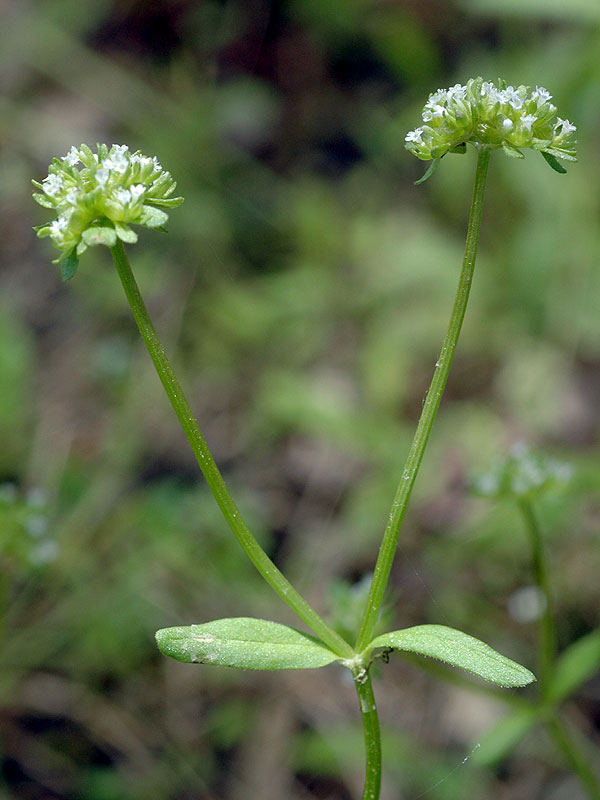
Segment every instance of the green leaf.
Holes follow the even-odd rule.
[[[160,651],[165,655],[187,663],[202,663],[256,670],[303,669],[322,667],[340,658],[316,638],[291,627],[265,620],[241,617],[217,620],[203,624],[163,629],[157,632],[156,639]]]
[[[75,274],[78,268],[79,258],[74,248],[64,259],[60,261],[60,267],[62,279],[64,281],[70,280]]]
[[[516,148],[504,143],[502,146],[504,151],[506,155],[512,158],[516,158],[523,159],[524,155],[521,151]]]
[[[139,224],[142,224],[152,228],[160,227],[166,223],[168,219],[168,214],[161,210],[148,205],[143,205],[141,215],[139,219]]]
[[[559,147],[554,147],[548,146],[544,148],[542,152],[547,153],[561,159],[573,162],[577,162],[578,160],[576,155],[576,151],[571,149],[566,149]]]
[[[465,154],[467,149],[467,147],[466,142],[464,142],[460,144],[451,149],[449,152],[453,154]]]
[[[116,244],[117,236],[115,229],[111,226],[94,225],[87,228],[82,234],[82,239],[87,246],[102,245],[112,247]]]
[[[579,639],[569,646],[558,658],[549,688],[549,699],[554,702],[561,702],[569,696],[600,669],[600,628]]]
[[[138,241],[138,237],[136,233],[127,225],[122,223],[115,223],[115,228],[117,235],[119,239],[126,243],[133,244]]]
[[[431,657],[471,672],[484,679],[504,687],[522,687],[535,680],[535,676],[527,669],[502,655],[483,642],[461,631],[440,625],[423,625],[387,633],[375,638],[370,644],[368,648],[385,647],[408,651]]]
[[[483,766],[493,766],[509,755],[537,720],[537,710],[528,708],[516,710],[503,718],[483,734],[479,741],[480,746],[473,756],[473,762]]]
[[[552,169],[557,172],[561,174],[566,174],[567,170],[562,166],[552,154],[547,151],[541,151],[541,154]]]
[[[436,157],[431,163],[423,176],[419,180],[415,181],[415,185],[419,185],[423,183],[429,179],[433,174],[437,168],[441,159]]]
[[[151,202],[153,206],[158,206],[167,208],[171,209],[180,206],[184,201],[184,197],[177,197],[175,198],[151,198],[150,202]]]
[[[47,208],[54,209],[55,207],[55,202],[54,202],[44,194],[38,193],[33,193],[33,199],[39,204]]]

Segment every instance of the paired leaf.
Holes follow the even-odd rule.
[[[157,644],[163,654],[185,663],[202,663],[256,670],[304,669],[322,667],[340,658],[316,638],[291,627],[265,620],[243,617],[222,619],[202,624],[180,627],[175,627],[159,630],[156,635]]]
[[[423,625],[387,633],[375,638],[370,644],[369,648],[385,647],[412,652],[437,659],[466,670],[486,680],[505,687],[522,687],[535,680],[535,676],[526,668],[502,655],[483,642],[461,631],[440,625]]]

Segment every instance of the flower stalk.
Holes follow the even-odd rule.
[[[447,381],[465,314],[471,287],[481,226],[486,179],[491,151],[489,147],[479,146],[472,202],[462,269],[448,328],[426,398],[417,428],[392,505],[373,575],[373,579],[356,646],[358,652],[365,648],[373,637],[383,601],[384,595],[395,554],[400,530],[412,491]]]
[[[321,639],[337,655],[347,658],[354,654],[349,644],[331,628],[297,591],[266,554],[249,529],[229,492],[190,407],[180,384],[175,375],[148,313],[125,252],[122,242],[118,241],[111,249],[117,271],[137,325],[163,386],[210,489],[234,535],[260,574],[273,589]]]

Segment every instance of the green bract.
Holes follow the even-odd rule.
[[[182,197],[170,197],[176,186],[171,174],[163,169],[156,157],[148,157],[138,151],[131,153],[126,145],[97,144],[97,153],[93,153],[87,145],[83,144],[78,148],[74,147],[62,158],[54,158],[49,167],[49,174],[41,183],[32,181],[40,191],[32,196],[42,206],[56,210],[58,216],[51,222],[36,228],[38,237],[49,236],[62,255],[55,261],[61,263],[64,278],[70,278],[77,268],[78,257],[90,246],[100,244],[113,247],[118,238],[127,243],[136,243],[137,235],[129,226],[135,224],[158,229],[166,223],[168,216],[164,209],[174,208],[184,202]]]
[[[575,141],[573,137],[576,127],[567,120],[556,116],[556,107],[550,102],[551,96],[547,90],[539,86],[532,90],[527,86],[512,87],[500,79],[497,85],[480,77],[468,80],[466,85],[457,84],[449,89],[440,89],[431,94],[422,112],[423,125],[409,132],[405,138],[407,149],[422,160],[439,159],[449,152],[464,152],[466,143],[493,148],[503,148],[507,156],[523,158],[522,148],[530,148],[541,152],[550,165],[559,172],[565,170],[555,161],[556,157],[576,162]]]

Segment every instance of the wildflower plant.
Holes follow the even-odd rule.
[[[553,167],[557,157],[575,161],[572,124],[557,118],[547,91],[487,83],[478,78],[431,95],[423,113],[424,125],[407,135],[407,148],[418,157],[437,164],[446,153],[463,151],[470,142],[478,151],[473,198],[464,259],[449,325],[416,431],[391,508],[355,641],[345,638],[311,606],[268,557],[248,527],[227,488],[158,337],[135,280],[124,246],[138,239],[130,224],[162,229],[167,219],[166,210],[181,204],[182,198],[172,196],[176,183],[157,161],[123,145],[99,145],[95,154],[84,144],[51,163],[48,176],[37,186],[36,201],[58,213],[55,220],[38,228],[38,236],[48,236],[59,250],[63,279],[73,277],[79,258],[90,245],[108,245],[132,312],[162,383],[207,482],[231,530],[263,578],[315,635],[267,620],[237,617],[160,630],[156,637],[161,652],[180,661],[261,670],[317,668],[335,662],[351,670],[358,697],[365,739],[366,773],[363,800],[378,800],[381,780],[381,748],[379,723],[370,670],[373,659],[395,650],[416,653],[459,667],[502,687],[522,687],[535,680],[532,672],[470,635],[442,625],[420,625],[376,635],[400,529],[447,380],[466,309],[478,245],[487,168],[492,151],[501,147],[510,155],[521,157],[520,148],[530,147],[541,151]]]

